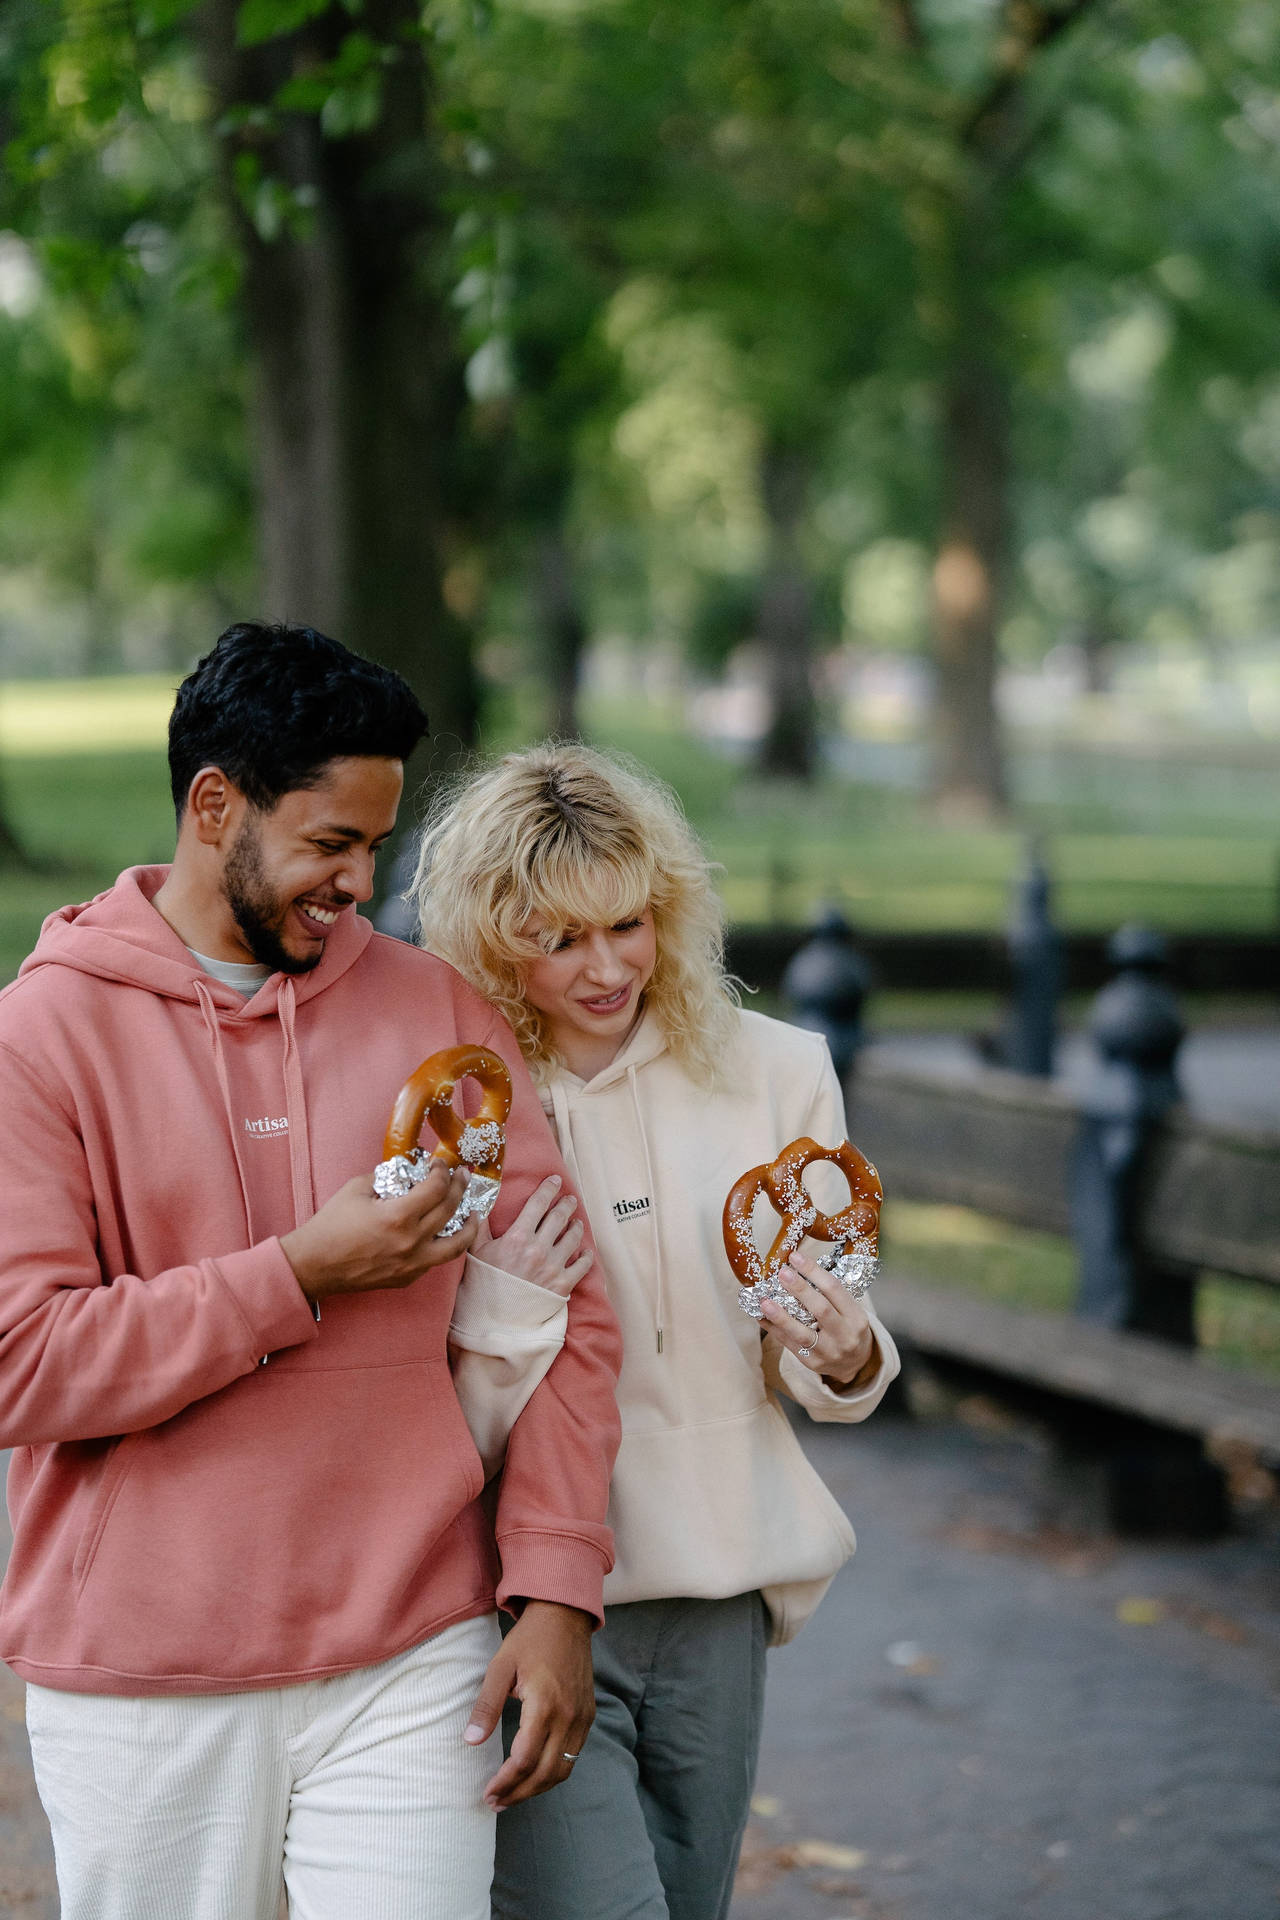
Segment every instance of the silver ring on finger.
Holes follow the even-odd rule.
[[[563,1752],[562,1758],[571,1764],[575,1762],[580,1755],[579,1753],[575,1753]]]
[[[808,1345],[797,1350],[798,1357],[807,1364],[812,1358],[815,1353],[818,1342],[816,1336],[815,1339]]]

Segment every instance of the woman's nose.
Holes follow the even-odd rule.
[[[587,969],[594,978],[602,980],[619,979],[624,971],[606,931],[600,930],[590,936],[585,957]]]

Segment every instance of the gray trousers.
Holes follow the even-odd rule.
[[[767,1622],[761,1596],[754,1592],[721,1601],[671,1599],[612,1606],[594,1644],[597,1718],[567,1783],[498,1815],[493,1920],[726,1920],[754,1779],[761,1727]],[[503,1730],[509,1745],[516,1717]]]

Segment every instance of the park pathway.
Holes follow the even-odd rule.
[[[807,1428],[804,1445],[858,1527],[859,1551],[797,1643],[772,1655],[766,1736],[733,1920],[1275,1920],[1280,1913],[1280,1509],[1256,1476],[1247,1531],[1216,1545],[1135,1546],[1109,1535],[1090,1468],[1066,1464],[1044,1432],[979,1399],[948,1399],[936,1390],[928,1417],[907,1423],[881,1413],[865,1429]]]
[[[732,1920],[1280,1920],[1280,1510],[1262,1482],[1244,1484],[1246,1526],[1233,1538],[1208,1546],[1122,1544],[1106,1531],[1088,1468],[1064,1465],[1044,1432],[980,1399],[950,1396],[922,1380],[915,1420],[880,1413],[863,1429],[803,1427],[804,1444],[858,1527],[860,1550],[797,1643],[772,1655],[765,1746]],[[57,1920],[47,1838],[31,1784],[18,1682],[0,1669],[0,1920]]]

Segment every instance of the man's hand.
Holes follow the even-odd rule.
[[[484,1803],[497,1812],[564,1782],[583,1746],[595,1715],[591,1647],[592,1619],[576,1608],[549,1602],[529,1601],[489,1666],[464,1737],[471,1745],[485,1741],[497,1725],[509,1695],[522,1701],[519,1728],[506,1761],[485,1787]]]
[[[435,1237],[462,1199],[468,1179],[463,1168],[450,1171],[438,1162],[425,1180],[400,1197],[381,1199],[375,1195],[370,1177],[357,1177],[344,1184],[306,1223],[280,1238],[280,1243],[305,1294],[314,1301],[335,1294],[408,1286],[426,1269],[453,1260],[470,1249],[479,1224],[474,1214],[458,1232],[444,1240]]]

